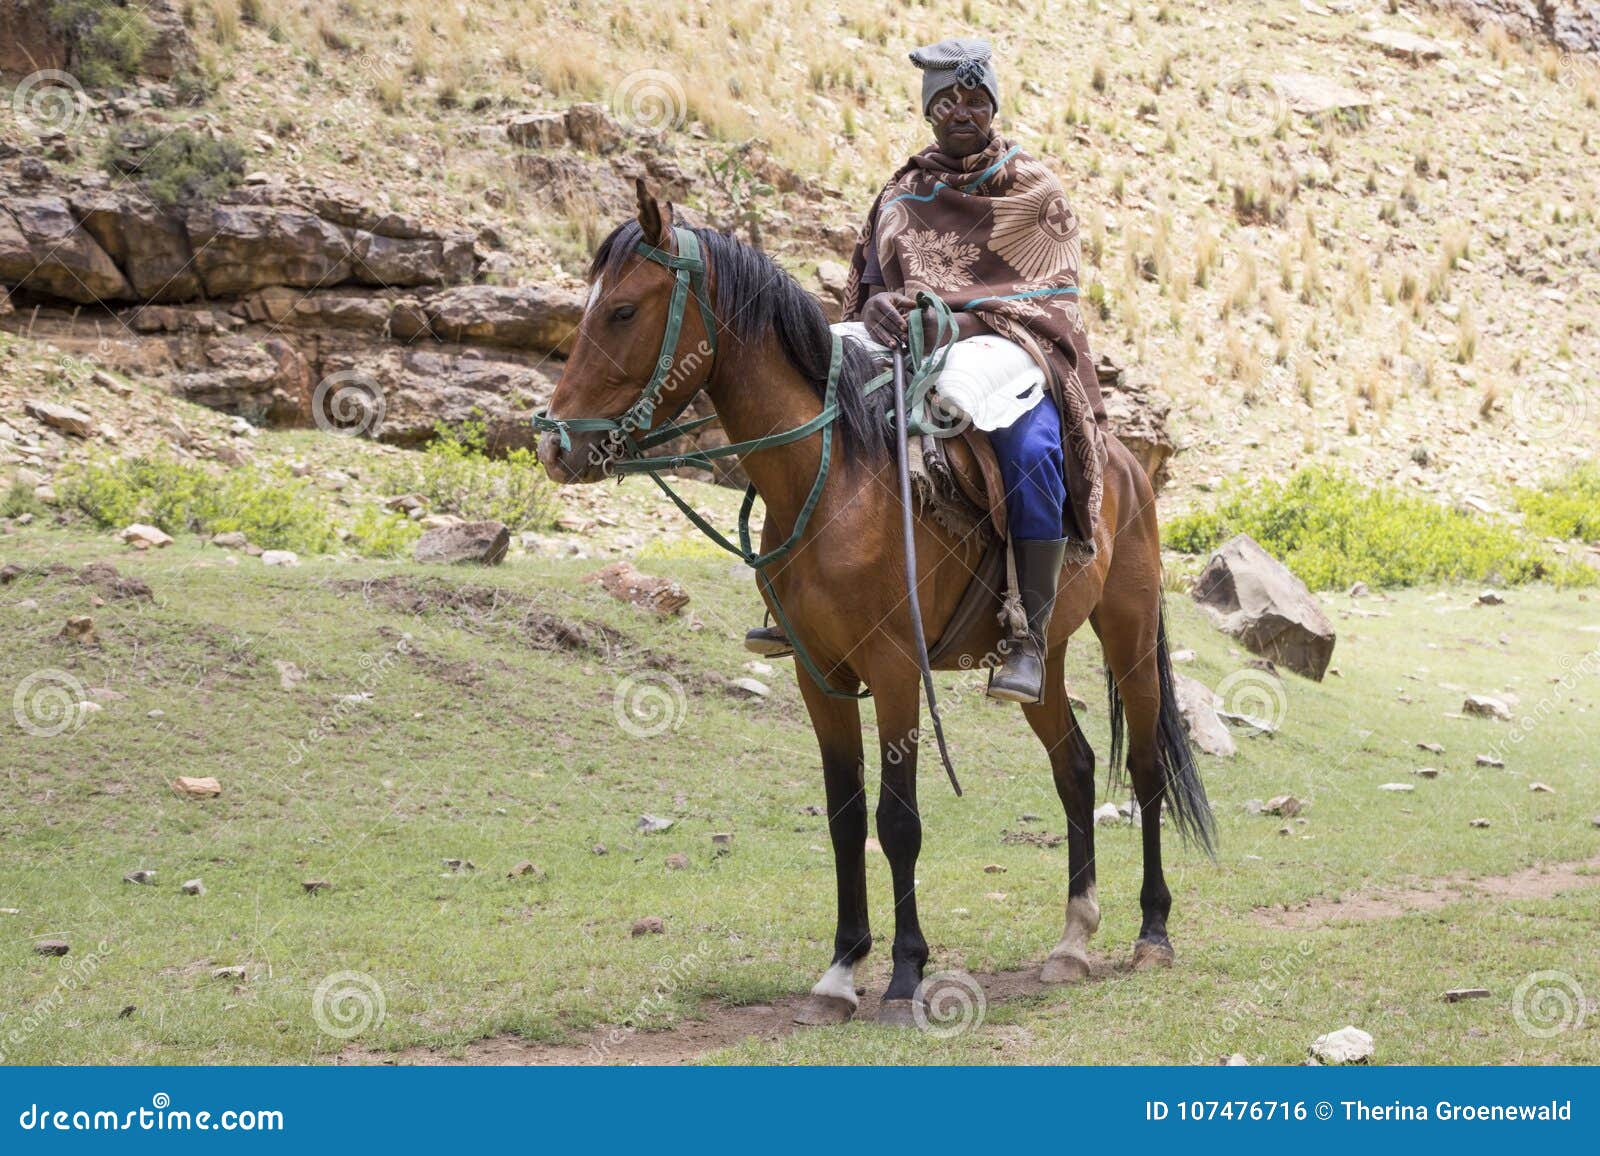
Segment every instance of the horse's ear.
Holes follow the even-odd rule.
[[[643,177],[636,179],[636,190],[638,202],[638,219],[645,241],[658,248],[668,248],[671,234],[673,211],[670,202],[663,208],[649,188]]]

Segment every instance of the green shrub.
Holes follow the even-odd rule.
[[[155,136],[138,132],[115,134],[105,142],[101,162],[110,174],[130,176],[156,203],[167,208],[190,203],[214,200],[238,184],[244,173],[243,153],[236,144],[182,128],[165,135]]]
[[[437,424],[434,439],[422,452],[399,457],[382,475],[383,488],[394,494],[411,493],[423,497],[431,511],[450,513],[468,520],[494,520],[505,524],[513,531],[547,528],[553,520],[555,505],[554,489],[544,475],[533,450],[516,449],[499,459],[486,456],[486,429],[480,420],[453,427]]]
[[[154,36],[153,25],[140,5],[119,3],[114,0],[54,0],[49,9],[47,19],[52,30],[66,38],[71,46],[73,72],[82,83],[91,87],[107,86],[136,76]]]
[[[1578,467],[1563,477],[1536,489],[1521,489],[1516,493],[1518,507],[1525,516],[1528,527],[1538,533],[1563,539],[1600,540],[1600,464],[1588,463]]]
[[[1164,530],[1166,544],[1186,553],[1204,553],[1237,533],[1247,533],[1315,590],[1339,589],[1361,580],[1374,587],[1399,587],[1434,581],[1521,583],[1547,577],[1563,585],[1590,585],[1600,581],[1600,572],[1561,560],[1506,522],[1443,507],[1428,499],[1385,486],[1368,487],[1345,474],[1309,467],[1283,483],[1231,488],[1214,510],[1175,517]]]
[[[360,511],[350,529],[346,544],[358,553],[370,557],[395,557],[406,553],[421,535],[422,527],[403,516],[369,506]]]
[[[280,468],[240,467],[218,475],[197,464],[163,458],[143,457],[85,463],[67,471],[58,487],[63,503],[82,512],[101,527],[121,528],[134,521],[154,525],[170,534],[239,531],[261,547],[316,553],[331,549],[338,541],[328,512],[311,487]]]

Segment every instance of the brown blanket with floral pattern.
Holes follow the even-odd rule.
[[[914,156],[894,174],[874,203],[853,254],[843,309],[845,319],[858,319],[867,295],[861,281],[869,245],[874,246],[887,289],[913,294],[926,289],[954,309],[978,313],[996,333],[1022,345],[1042,367],[1061,414],[1069,499],[1062,532],[1075,541],[1075,557],[1091,556],[1100,510],[1105,449],[1100,424],[1105,414],[1078,299],[1079,225],[1055,176],[1039,161],[997,136],[983,152],[959,159],[931,147]]]

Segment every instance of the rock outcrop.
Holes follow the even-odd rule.
[[[0,71],[26,75],[45,68],[74,72],[82,69],[81,43],[86,29],[85,18],[93,15],[92,9],[76,21],[64,16],[58,0],[5,0],[0,5]],[[141,0],[135,9],[146,26],[147,42],[138,65],[140,75],[166,81],[195,66],[196,52],[176,0]]]
[[[1244,533],[1223,544],[1213,555],[1195,582],[1191,596],[1207,609],[1217,626],[1255,653],[1319,682],[1324,676],[1334,648],[1336,632],[1305,584]]]
[[[1600,56],[1600,0],[1424,0],[1432,7],[1455,13],[1476,27],[1489,23],[1497,23],[1516,36],[1546,40],[1569,52]]]

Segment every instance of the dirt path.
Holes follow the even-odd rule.
[[[764,1005],[728,1007],[709,1000],[702,1008],[702,1019],[684,1021],[668,1031],[631,1032],[624,1028],[605,1026],[594,1029],[578,1043],[558,1045],[537,1044],[514,1036],[499,1036],[469,1043],[458,1056],[427,1048],[413,1048],[395,1053],[374,1052],[353,1046],[340,1053],[341,1064],[471,1065],[680,1065],[694,1063],[708,1053],[751,1039],[778,1040],[802,1029],[793,1023],[793,1014],[805,998],[803,993]],[[975,974],[989,1007],[1059,989],[1040,982],[1038,964],[1015,970]],[[1128,973],[1128,960],[1092,959],[1092,981]],[[877,1013],[879,997],[870,990],[862,995],[857,1020],[871,1022]]]
[[[1576,888],[1600,886],[1600,856],[1576,863],[1543,865],[1507,875],[1475,878],[1464,876],[1445,877],[1428,886],[1361,891],[1330,899],[1320,898],[1289,908],[1257,908],[1253,914],[1259,923],[1278,928],[1295,929],[1313,928],[1330,923],[1365,922],[1395,918],[1414,912],[1433,910],[1459,901],[1483,898],[1518,899],[1544,899]]]

